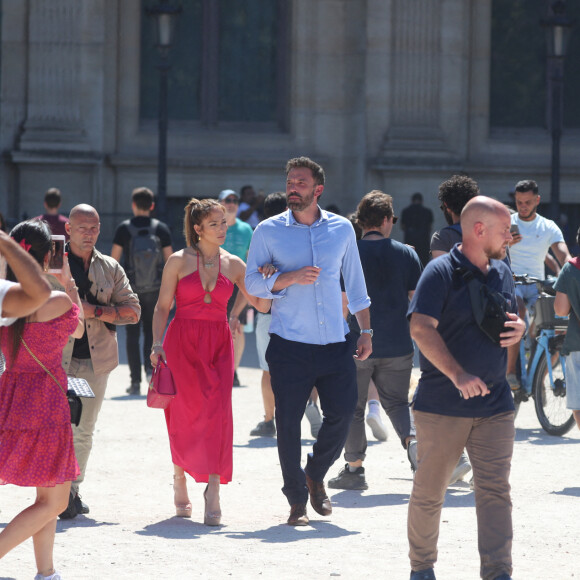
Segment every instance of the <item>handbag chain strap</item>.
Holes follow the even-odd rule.
[[[20,336],[20,340],[22,344],[30,355],[39,365],[54,381],[59,387],[65,396],[67,396],[67,394],[64,390],[59,382],[56,378],[36,356],[30,349],[27,344],[24,340],[22,336]]]

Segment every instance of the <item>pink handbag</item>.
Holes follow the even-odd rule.
[[[154,368],[147,395],[147,406],[153,408],[159,408],[164,409],[168,407],[172,400],[176,395],[176,390],[171,372],[166,362],[159,358],[157,366]]]

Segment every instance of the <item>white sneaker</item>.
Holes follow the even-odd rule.
[[[34,579],[35,580],[63,580],[59,572],[55,571],[52,575],[46,576],[41,575],[43,574],[37,574]]]
[[[451,485],[464,478],[472,469],[467,454],[463,452],[456,467],[453,472],[450,480],[449,485]]]
[[[307,418],[310,423],[311,431],[311,436],[316,440],[320,429],[322,425],[323,419],[319,409],[317,405],[313,402],[309,402],[306,407],[305,412]]]
[[[386,427],[383,423],[380,414],[374,411],[369,411],[366,417],[366,422],[370,427],[375,438],[380,441],[386,441],[388,436]]]

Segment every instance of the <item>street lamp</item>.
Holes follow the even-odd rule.
[[[566,3],[562,0],[556,0],[549,3],[547,18],[541,19],[541,24],[546,30],[547,55],[549,127],[552,137],[550,214],[553,220],[557,222],[560,218],[560,144],[563,122],[563,98],[564,60],[571,30],[575,22],[566,15]]]
[[[158,126],[158,174],[157,197],[157,214],[163,222],[167,219],[167,143],[168,121],[168,105],[167,101],[168,89],[168,74],[171,67],[168,57],[173,40],[175,22],[182,10],[180,5],[171,4],[166,0],[160,0],[158,3],[146,9],[146,13],[153,19],[154,44],[158,50],[160,57],[158,67],[160,75]]]

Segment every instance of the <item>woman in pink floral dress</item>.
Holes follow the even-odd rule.
[[[12,326],[2,328],[0,346],[6,359],[6,369],[0,379],[0,484],[37,487],[36,501],[13,519],[0,534],[0,558],[26,539],[32,536],[38,573],[35,580],[51,579],[60,580],[61,576],[53,569],[53,552],[57,516],[67,507],[71,483],[79,473],[74,451],[69,407],[66,395],[67,379],[61,363],[63,349],[69,336],[81,337],[84,329],[78,294],[65,257],[63,271],[56,276],[67,292],[52,292],[47,302],[29,318],[16,320]],[[52,248],[51,234],[46,222],[30,221],[17,225],[11,232],[12,237],[47,270]],[[38,358],[54,377],[56,382],[30,354],[26,347]],[[10,268],[7,273],[8,279],[14,279]]]

